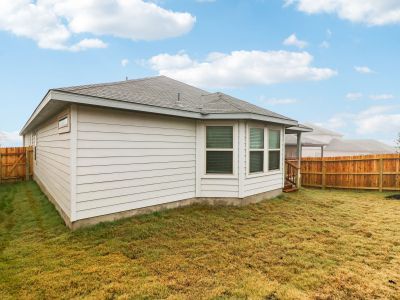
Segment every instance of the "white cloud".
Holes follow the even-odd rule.
[[[394,95],[390,94],[373,94],[375,95],[370,95],[369,98],[373,100],[387,100],[394,99]]]
[[[161,54],[153,57],[148,60],[150,67],[161,75],[165,75],[197,86],[208,87],[228,88],[253,85],[266,85],[291,81],[300,81],[309,80],[313,81],[324,80],[336,75],[337,71],[327,68],[317,68],[311,66],[313,59],[312,55],[307,52],[269,51],[234,51],[228,54],[220,53],[210,53],[204,61],[200,61],[193,59],[187,54],[182,52],[175,55],[165,54]]]
[[[154,3],[137,0],[106,0],[98,1],[88,0],[84,1],[68,0],[13,0],[13,1],[0,1],[0,30],[7,31],[19,36],[29,38],[37,42],[38,46],[42,48],[61,50],[71,50],[75,51],[81,42],[88,44],[87,40],[98,40],[96,39],[85,39],[72,46],[69,41],[76,34],[108,35],[135,40],[155,40],[179,36],[190,31],[196,19],[188,13],[175,12],[162,8]],[[94,48],[85,46],[79,49]],[[102,45],[98,42],[97,46]]]
[[[365,66],[356,66],[354,67],[355,71],[357,71],[358,73],[365,74],[370,74],[374,73],[369,67]]]
[[[96,38],[97,39],[84,39],[69,48],[72,51],[80,51],[89,49],[93,48],[97,48],[99,49],[103,48],[107,48],[108,45],[101,40]]]
[[[274,98],[266,99],[265,97],[261,97],[261,99],[260,100],[264,103],[268,105],[285,105],[294,104],[298,102],[298,100],[293,98],[280,98],[282,99]]]
[[[305,41],[299,40],[295,34],[293,34],[291,35],[283,41],[283,44],[287,46],[294,46],[298,48],[302,49],[306,47],[307,47],[308,43]]]
[[[22,138],[20,137],[18,132],[10,132],[0,131],[0,147],[6,147],[21,146],[22,142]]]
[[[129,63],[130,61],[127,59],[122,59],[121,61],[121,65],[122,67],[126,67]]]
[[[179,70],[190,67],[194,65],[194,61],[185,53],[181,52],[175,55],[165,54],[160,54],[151,58],[149,62],[153,69],[158,70],[164,70],[179,69]]]
[[[376,134],[383,136],[394,135],[398,132],[400,132],[400,105],[384,105],[380,106],[372,106],[356,113],[340,113],[336,114],[321,125],[334,129],[343,128],[354,128],[354,133],[365,136],[370,136]]]
[[[285,6],[296,5],[297,9],[308,14],[316,14],[320,13],[335,14],[342,19],[348,20],[352,22],[363,23],[374,26],[400,23],[400,1],[394,0],[285,0]]]
[[[363,95],[362,93],[356,92],[352,92],[347,94],[346,95],[346,99],[351,100],[351,101],[360,99]]]
[[[387,133],[392,132],[396,133],[400,131],[400,113],[397,112],[399,108],[398,106],[374,106],[360,112],[355,119],[356,129],[357,133],[362,134]]]

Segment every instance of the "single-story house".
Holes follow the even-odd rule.
[[[49,90],[21,131],[25,146],[34,146],[34,178],[56,207],[69,227],[73,228],[156,210],[201,202],[239,205],[258,201],[281,194],[284,185],[285,129],[291,128],[295,131],[298,126],[297,121],[222,93],[211,93],[164,76],[102,84],[87,85],[53,89]]]
[[[301,135],[302,157],[325,157],[348,156],[384,154],[391,154],[396,152],[395,148],[373,139],[345,139],[342,134],[319,126],[311,123],[305,123],[303,126],[311,130]],[[290,134],[285,137],[286,158],[290,159],[291,158],[296,157],[298,140],[296,134]]]

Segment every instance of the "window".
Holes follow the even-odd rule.
[[[58,132],[59,134],[66,133],[70,132],[70,125],[69,114],[62,114],[58,119]]]
[[[62,117],[60,120],[59,118],[58,127],[60,129],[66,127],[68,127],[69,123],[68,120],[68,116],[66,116]]]
[[[279,170],[280,168],[280,155],[281,151],[280,147],[280,130],[269,130],[269,136],[268,134],[269,139],[268,158],[268,168],[270,171],[275,170]]]
[[[233,174],[233,126],[206,126],[206,174]]]
[[[256,173],[263,172],[264,170],[264,128],[250,128],[250,149],[249,158],[250,156],[249,163],[249,173]]]

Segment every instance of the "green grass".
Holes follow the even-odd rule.
[[[71,232],[64,225],[54,208],[33,182],[0,186],[0,299],[61,298],[118,299],[322,299],[370,299],[375,298],[400,299],[400,201],[384,200],[385,194],[370,192],[304,190],[243,208],[195,206],[151,214]]]

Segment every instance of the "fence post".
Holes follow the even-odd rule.
[[[323,159],[322,157],[322,188],[325,189],[326,187],[326,163]]]
[[[0,148],[0,185],[2,181],[2,153]]]
[[[25,148],[25,161],[26,159],[25,166],[25,179],[27,182],[30,178],[30,161],[28,149],[29,148]]]
[[[379,161],[379,191],[382,192],[383,188],[383,158],[380,158]]]

